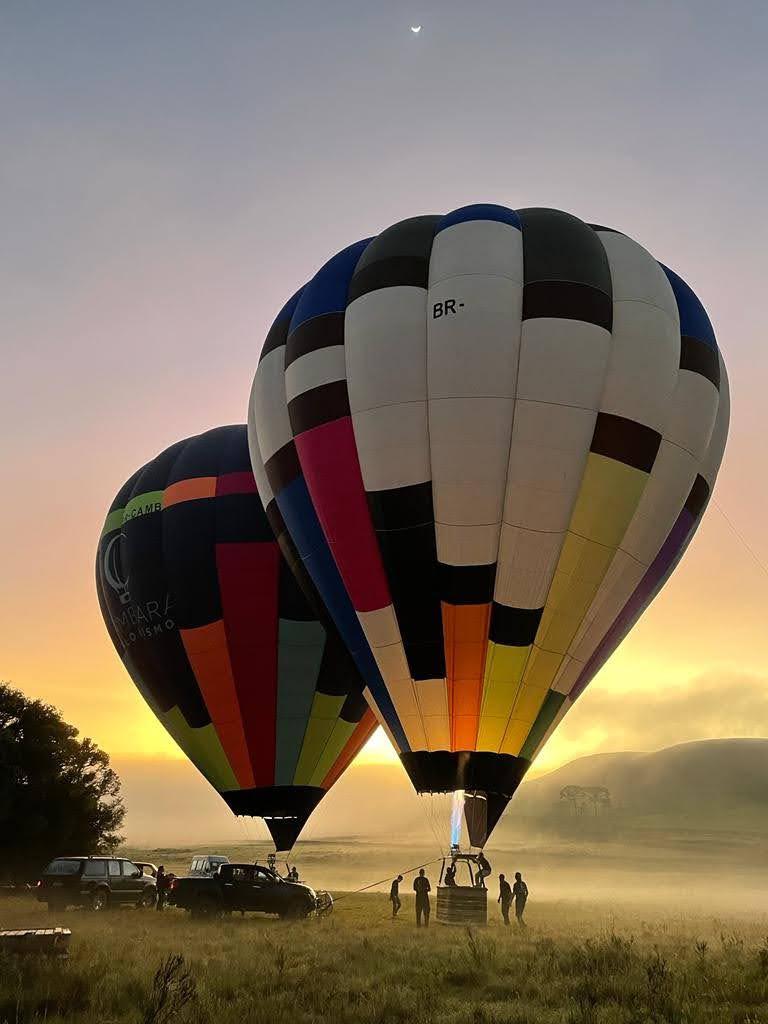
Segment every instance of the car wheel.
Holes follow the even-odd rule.
[[[293,920],[298,920],[305,919],[310,914],[310,908],[302,903],[297,903],[292,905],[280,915],[282,919]]]
[[[97,889],[91,894],[89,906],[92,912],[100,912],[106,910],[109,904],[109,897],[107,892],[101,889]]]
[[[192,909],[192,916],[197,919],[208,918],[216,918],[222,916],[222,909],[219,905],[212,901],[204,901]]]
[[[157,899],[155,889],[149,888],[143,891],[137,904],[138,908],[143,909],[150,909],[154,907]]]

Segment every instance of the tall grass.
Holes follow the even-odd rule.
[[[193,922],[183,913],[115,910],[99,916],[72,910],[54,923],[67,923],[73,932],[70,960],[0,959],[0,1024],[79,1022],[86,1024],[378,1024],[647,1024],[768,1024],[768,926],[764,917],[727,922],[706,917],[644,917],[612,908],[611,912],[570,904],[529,904],[529,930],[523,934],[494,920],[487,928],[456,929],[435,925],[416,931],[408,903],[395,923],[389,920],[387,899],[377,894],[344,899],[330,918],[293,923],[238,916],[223,921]],[[0,902],[0,926],[48,926],[55,921],[30,899]]]

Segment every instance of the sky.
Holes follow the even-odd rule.
[[[768,424],[764,297],[768,260],[765,190],[768,8],[762,1],[515,2],[283,0],[279,2],[7,0],[0,7],[0,469],[0,678],[59,707],[65,717],[121,760],[180,756],[135,692],[105,634],[91,572],[105,510],[126,476],[172,442],[221,423],[242,422],[259,349],[272,318],[288,296],[335,251],[406,216],[446,211],[471,202],[553,206],[626,231],[690,282],[710,312],[729,369],[733,407],[729,446],[711,507],[683,565],[561,727],[539,762],[543,769],[596,750],[652,749],[683,740],[725,735],[768,735],[766,643],[768,480],[763,472]],[[379,734],[362,756],[365,761],[392,760],[387,740]]]

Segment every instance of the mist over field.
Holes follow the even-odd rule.
[[[630,904],[642,911],[643,906],[717,913],[752,913],[768,905],[768,740],[733,739],[693,742],[650,753],[628,752],[587,756],[523,784],[486,848],[495,873],[522,870],[535,899]],[[429,798],[418,798],[398,765],[355,765],[347,772],[313,817],[292,858],[312,885],[347,891],[376,881],[383,890],[393,875],[426,862],[435,882],[448,837],[430,827]],[[225,805],[196,779],[194,770],[184,762],[141,762],[120,763],[129,814],[125,831],[129,851],[183,873],[197,848],[227,853],[234,860],[264,859],[271,846],[262,823],[232,818]],[[588,792],[603,787],[609,791],[610,806],[594,806]],[[560,797],[566,786],[582,790],[574,802]],[[445,800],[435,811],[446,811]]]

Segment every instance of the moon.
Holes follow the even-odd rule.
[[[418,34],[421,30],[422,26],[420,25],[412,25],[411,27],[411,31],[416,34]]]

